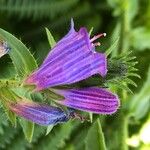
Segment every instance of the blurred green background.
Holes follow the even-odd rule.
[[[106,51],[119,37],[119,43],[115,50],[111,54],[116,56],[120,53],[125,53],[131,49],[133,54],[137,57],[138,64],[135,66],[139,69],[138,73],[141,77],[141,79],[131,77],[139,87],[130,87],[135,94],[128,94],[126,101],[120,108],[128,112],[129,109],[131,115],[128,117],[119,115],[119,112],[111,116],[100,116],[106,144],[108,150],[123,150],[127,149],[136,150],[150,150],[150,0],[71,0],[0,0],[0,27],[11,33],[22,40],[34,55],[39,64],[41,63],[49,51],[49,46],[46,35],[45,28],[46,27],[51,31],[56,41],[66,34],[70,26],[70,19],[74,17],[75,27],[77,29],[84,25],[89,30],[93,27],[94,29],[92,34],[106,32],[107,36],[101,40],[102,46],[98,47],[98,51]],[[88,142],[94,143],[94,136],[97,136],[96,131],[91,131],[91,124],[86,122],[82,124],[78,121],[71,121],[63,125],[58,125],[51,131],[49,135],[45,136],[45,127],[36,126],[32,143],[28,143],[25,139],[20,127],[13,128],[5,118],[4,113],[0,110],[0,149],[13,150],[40,149],[38,150],[98,150],[92,145],[88,144]],[[6,56],[0,60],[0,73],[4,69],[1,67],[9,64],[5,63],[10,59]],[[87,132],[93,139],[88,137]],[[124,137],[124,133],[128,134]]]

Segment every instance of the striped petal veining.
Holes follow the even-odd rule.
[[[57,107],[41,104],[29,101],[19,101],[16,103],[9,103],[8,105],[11,111],[24,118],[31,121],[36,123],[40,125],[49,125],[54,124],[61,123],[65,122],[69,120],[71,115],[73,112],[72,110],[68,110],[67,114],[66,112],[65,112],[61,109]]]
[[[53,91],[59,94],[64,96],[65,98],[65,100],[56,101],[59,103],[63,105],[67,106],[71,108],[78,109],[84,111],[91,112],[99,114],[111,114],[116,112],[119,106],[119,101],[118,96],[105,89],[100,88],[96,87],[92,87],[88,88],[78,89],[57,90],[59,89]]]
[[[41,90],[47,88],[56,86],[61,85],[74,83],[80,81],[89,77],[95,74],[100,74],[101,76],[105,76],[107,72],[107,63],[105,54],[95,52],[95,44],[91,43],[96,39],[94,38],[90,39],[89,35],[85,27],[81,28],[77,33],[74,29],[74,24],[72,20],[71,27],[71,28],[68,34],[60,40],[48,55],[39,69],[35,71],[26,79],[26,83],[28,84],[32,84],[36,85],[36,90]]]

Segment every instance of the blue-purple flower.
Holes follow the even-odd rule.
[[[60,123],[63,123],[69,120],[74,115],[74,111],[70,109],[69,108],[67,112],[65,112],[61,109],[58,107],[51,106],[37,103],[27,100],[21,100],[16,102],[9,102],[8,105],[9,109],[13,112],[22,117],[28,120],[38,124],[41,125],[48,125]]]
[[[7,54],[10,49],[10,48],[7,43],[8,42],[2,41],[0,39],[0,59],[3,55]]]
[[[58,103],[72,108],[81,110],[89,112],[91,112],[99,114],[111,114],[116,112],[118,108],[119,104],[119,101],[118,96],[105,89],[96,87],[88,87],[90,88],[73,89],[69,89],[65,90],[55,89],[53,91],[65,97],[65,98],[66,99],[57,101]]]
[[[103,88],[94,87],[73,89],[56,89],[56,86],[65,85],[71,84],[85,79],[93,75],[98,74],[104,78],[107,73],[107,62],[106,55],[102,53],[95,52],[95,46],[101,45],[99,42],[95,43],[93,42],[102,36],[105,36],[105,33],[97,35],[90,39],[90,37],[86,29],[87,28],[82,27],[78,32],[75,31],[74,26],[73,19],[71,22],[71,28],[68,34],[61,39],[54,47],[50,52],[46,58],[41,66],[30,75],[29,75],[25,81],[27,85],[28,84],[35,85],[35,91],[43,90],[49,88],[54,92],[64,97],[60,100],[57,101],[57,103],[67,106],[67,107],[99,114],[111,114],[117,111],[119,105],[119,101],[118,96],[107,90]],[[60,112],[62,113],[57,113],[56,118],[60,117],[64,117],[64,113]],[[24,113],[25,115],[28,110],[30,110],[29,107],[23,107]],[[40,117],[38,114],[33,117],[39,117],[39,122],[35,121],[41,125],[42,119],[40,122]],[[50,117],[53,113],[53,109],[49,109]],[[32,113],[27,116],[24,115],[24,117],[29,119],[30,115],[33,116]],[[42,106],[42,110],[46,110],[47,112],[47,107]]]
[[[107,62],[105,54],[95,52],[95,46],[99,45],[101,43],[93,43],[96,39],[102,36],[105,36],[105,33],[94,36],[91,40],[86,28],[82,27],[78,32],[75,31],[74,26],[73,19],[71,23],[71,28],[68,34],[59,41],[54,47],[48,55],[39,69],[35,71],[26,79],[26,83],[28,84],[32,84],[36,85],[36,89],[37,91],[45,89],[50,87],[59,86],[57,85],[71,84],[80,81],[89,77],[95,74],[99,74],[103,77],[106,75],[107,71]]]

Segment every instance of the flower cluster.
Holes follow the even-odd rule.
[[[100,45],[100,43],[94,41],[101,37],[107,35],[104,33],[90,38],[86,28],[82,27],[77,33],[74,28],[74,23],[72,19],[71,24],[71,28],[68,34],[63,37],[53,48],[48,55],[41,66],[30,75],[26,78],[25,83],[29,85],[35,85],[35,91],[39,91],[44,90],[48,88],[52,88],[54,92],[64,97],[56,102],[60,104],[66,106],[70,109],[71,108],[89,112],[100,114],[111,114],[116,112],[119,106],[119,101],[118,96],[103,88],[96,87],[80,88],[65,89],[61,89],[55,88],[61,85],[67,85],[81,81],[90,77],[93,75],[98,74],[102,77],[105,77],[107,73],[107,59],[105,54],[96,52],[95,47]],[[69,114],[67,114],[59,108],[51,106],[45,106],[41,104],[36,104],[33,102],[28,103],[24,102],[19,102],[16,104],[11,104],[10,109],[19,115],[27,119],[39,124],[46,125],[50,124],[54,124],[67,121],[70,117],[73,111],[69,111]]]

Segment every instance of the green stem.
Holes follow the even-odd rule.
[[[128,118],[122,110],[119,112],[118,120],[117,120],[119,124],[118,129],[118,135],[119,139],[118,137],[119,142],[118,140],[119,144],[118,142],[118,148],[121,150],[128,150],[128,144],[127,146],[126,141],[128,137]]]
[[[122,54],[121,53],[123,49],[123,44],[124,46],[123,42],[124,44],[124,30],[125,26],[124,28],[125,24],[124,13],[123,11],[120,17],[121,26],[120,31],[120,39],[118,49],[118,54]]]
[[[124,107],[124,102],[125,104],[127,99],[127,95],[126,91],[122,90],[124,91],[121,91],[122,99],[122,106],[123,106],[119,113],[119,115],[117,121],[118,126],[119,124],[118,129],[118,137],[119,135],[118,141],[119,139],[118,148],[121,150],[128,150],[128,144],[127,146],[126,141],[128,137],[128,117],[125,112]],[[118,51],[118,54],[120,54],[127,51],[129,48],[129,39],[130,27],[130,23],[129,19],[127,15],[127,12],[128,8],[122,7],[122,13],[120,17],[121,21],[121,25],[120,38],[120,43]],[[129,1],[127,0],[121,2],[123,2],[128,5],[125,6],[129,7],[128,6]]]
[[[128,9],[127,7],[126,9],[124,5],[128,5],[126,6],[128,7],[129,0],[124,0],[126,1],[122,1],[122,6],[123,4],[122,8],[122,12],[120,16],[121,27],[120,30],[120,43],[118,49],[118,54],[122,54],[120,53],[125,52],[128,50],[129,46],[129,42],[130,38],[129,40],[130,33],[130,29],[131,27],[129,19],[127,13]]]

